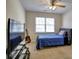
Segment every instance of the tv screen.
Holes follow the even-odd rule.
[[[13,19],[10,19],[9,17],[8,22],[8,42],[7,40],[8,44],[8,53],[10,53],[15,49],[13,48],[17,48],[16,47],[22,40],[22,33],[24,33],[24,23],[20,23],[20,22]]]

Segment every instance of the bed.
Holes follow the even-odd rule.
[[[58,34],[41,34],[37,36],[37,41],[36,39],[37,43],[36,48],[38,49],[48,46],[59,46],[68,44],[68,37],[72,34],[67,34],[72,31],[69,31],[70,29],[61,28]]]
[[[55,46],[60,45],[64,45],[64,35],[52,34],[42,34],[38,36],[37,39],[37,49],[42,48],[46,46]]]

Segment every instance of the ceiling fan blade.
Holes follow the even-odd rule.
[[[51,5],[53,5],[58,1],[56,0],[51,0],[50,4],[51,2]]]
[[[60,7],[66,7],[63,3],[59,2],[57,3],[56,3],[53,5]]]
[[[54,6],[61,7],[65,8],[67,6],[63,5],[56,5]]]
[[[50,1],[51,3],[51,0],[47,0],[45,1],[49,4],[47,5],[51,5]]]

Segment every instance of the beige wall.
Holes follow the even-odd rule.
[[[72,28],[72,10],[70,10],[70,11],[62,15],[64,16],[62,16],[63,22],[62,27],[67,28]]]
[[[19,21],[23,23],[25,22],[25,12],[19,0],[6,0],[6,19],[11,18]]]
[[[29,33],[33,41],[36,37],[37,35],[37,33],[35,33],[35,18],[37,17],[41,17],[39,16],[44,17],[54,17],[55,19],[55,32],[58,32],[60,27],[62,26],[62,16],[59,14],[52,14],[46,13],[34,12],[27,11],[26,14],[26,24],[27,26],[26,27],[29,31]]]

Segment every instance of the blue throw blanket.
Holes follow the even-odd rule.
[[[42,34],[38,36],[37,39],[37,48],[41,48],[45,46],[51,46],[60,45],[64,45],[64,36],[63,35],[51,34]]]

